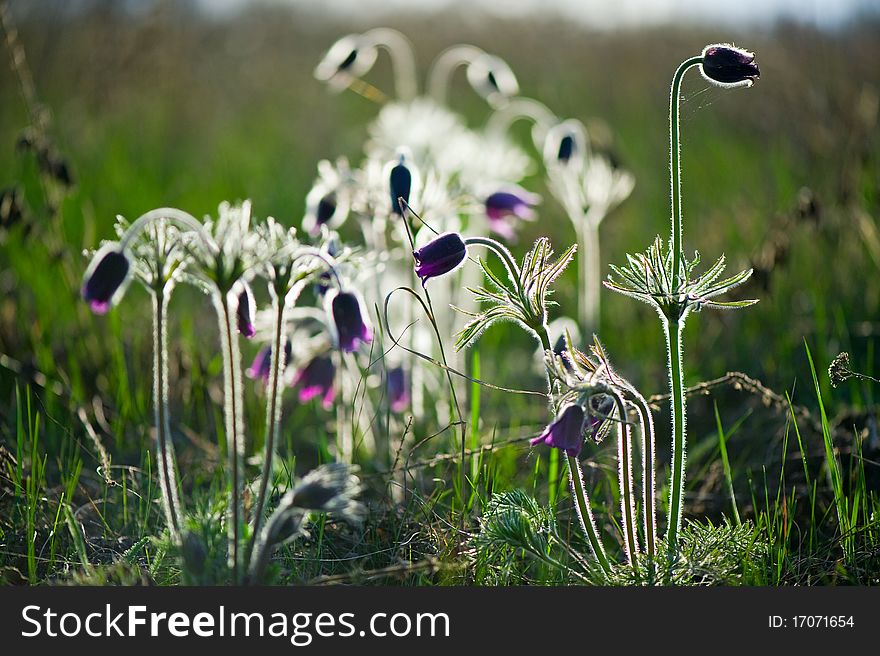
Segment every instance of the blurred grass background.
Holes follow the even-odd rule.
[[[42,451],[47,455],[46,490],[61,487],[75,461],[84,461],[80,496],[102,497],[96,450],[75,408],[100,406],[107,415],[102,436],[114,462],[147,468],[151,403],[149,307],[140,290],[107,317],[93,317],[78,297],[78,282],[87,262],[80,252],[110,237],[117,213],[131,219],[156,206],[176,206],[199,216],[215,212],[219,201],[252,198],[255,214],[298,226],[319,159],[345,155],[357,163],[375,104],[350,92],[333,97],[310,73],[336,37],[375,26],[374,22],[259,6],[230,17],[207,17],[170,2],[131,14],[106,1],[71,14],[58,2],[15,14],[40,101],[52,113],[49,134],[76,178],[56,217],[49,217],[35,159],[14,146],[30,121],[10,66],[0,65],[0,188],[19,183],[24,191],[26,215],[0,235],[0,355],[0,437],[13,455],[22,433],[16,403],[30,383],[42,421]],[[682,117],[686,248],[700,250],[706,263],[725,252],[731,270],[756,266],[755,280],[736,297],[761,297],[759,305],[740,312],[695,314],[686,327],[685,383],[692,384],[739,369],[808,408],[816,408],[804,342],[810,345],[830,415],[853,418],[842,432],[865,436],[866,459],[880,457],[871,383],[853,382],[833,391],[823,370],[838,351],[849,350],[855,370],[877,374],[876,340],[880,329],[880,236],[877,226],[880,183],[880,136],[876,127],[880,97],[880,21],[871,18],[828,32],[790,22],[748,31],[694,26],[598,32],[557,19],[471,21],[456,15],[383,19],[413,39],[422,73],[440,50],[457,42],[473,43],[505,59],[517,73],[523,95],[540,100],[560,116],[583,119],[636,177],[635,193],[601,227],[604,267],[648,246],[655,233],[668,233],[668,87],[675,65],[711,42],[732,41],[757,53],[763,77],[746,91],[715,89],[694,74],[685,83]],[[184,436],[178,449],[187,487],[219,480],[209,465],[217,454],[220,386],[213,318],[189,309],[205,300],[183,289],[172,302],[172,412]],[[693,513],[728,507],[720,491],[714,400],[727,427],[744,420],[728,446],[743,491],[746,479],[778,466],[786,413],[764,413],[763,403],[732,391],[691,405]],[[649,308],[603,290],[600,336],[620,371],[648,395],[666,392],[662,334]],[[492,328],[480,342],[482,378],[498,384],[540,389],[540,378],[523,367],[534,346],[511,325]],[[484,389],[480,409],[484,443],[547,420],[542,405]],[[301,461],[312,464],[326,457],[322,426],[329,418],[312,406],[296,407],[288,397],[286,438]],[[536,483],[543,458],[521,446],[491,454],[491,489]],[[575,240],[573,231],[536,172],[524,185],[544,195],[539,222],[527,226],[515,251],[519,256],[538,234],[548,234],[559,248]],[[13,486],[2,502],[5,563],[17,563],[28,541],[14,515],[18,496]],[[488,116],[482,102],[458,78],[450,103],[477,126]],[[576,270],[573,266],[556,287],[561,310],[575,314]],[[147,527],[135,518],[121,528],[107,521],[105,530],[134,542]],[[247,383],[250,427],[256,432],[263,420],[260,398]],[[59,497],[47,492],[42,502],[49,536]],[[379,89],[392,89],[386,60],[369,77]],[[668,459],[668,427],[661,413],[658,454]],[[40,387],[41,377],[59,383],[60,398]],[[518,126],[520,142],[530,149],[526,127]],[[876,462],[870,463],[870,482],[876,491]],[[495,357],[510,350],[524,357]],[[302,444],[299,433],[318,436]],[[420,455],[445,451],[439,444]]]

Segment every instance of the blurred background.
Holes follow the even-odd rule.
[[[866,413],[878,391],[870,383],[852,382],[832,392],[824,369],[840,350],[850,351],[854,369],[876,376],[880,310],[880,137],[877,126],[880,91],[880,5],[876,1],[602,2],[598,0],[423,1],[187,1],[32,0],[8,3],[40,106],[28,106],[5,51],[0,75],[0,188],[19,188],[17,211],[5,210],[0,237],[0,413],[7,436],[13,433],[16,386],[54,381],[80,404],[101,396],[122,417],[150,417],[148,305],[144,293],[106,317],[92,317],[77,295],[87,260],[80,253],[110,237],[117,213],[131,219],[156,206],[178,206],[197,216],[214,213],[220,201],[252,198],[255,215],[298,226],[319,160],[344,155],[357,163],[377,104],[352,92],[334,95],[311,75],[326,50],[340,36],[383,24],[400,30],[414,43],[422,75],[435,56],[452,43],[472,43],[505,59],[518,77],[522,95],[538,99],[560,116],[581,119],[636,180],[634,194],[601,225],[603,270],[668,232],[668,103],[670,78],[678,63],[714,42],[733,42],[757,53],[762,78],[750,90],[714,88],[694,73],[684,83],[682,111],[685,247],[703,253],[705,263],[725,252],[731,271],[754,266],[754,278],[736,298],[760,297],[759,305],[736,313],[704,312],[689,319],[685,379],[689,385],[739,369],[808,408],[816,402],[804,345],[809,343],[824,393],[838,413]],[[651,309],[603,290],[600,335],[617,367],[648,396],[666,390],[662,336]],[[216,379],[220,358],[203,335],[214,320],[180,310],[189,302],[184,293],[172,303],[175,384],[194,430],[211,425],[211,410],[186,383]],[[540,388],[540,376],[515,365],[518,359],[492,357],[502,348],[532,356],[530,340],[510,325],[492,328],[480,343],[483,378],[497,384]],[[543,195],[539,222],[525,225],[515,251],[519,257],[535,237],[546,233],[561,250],[575,235],[537,170],[523,185]],[[482,408],[488,427],[540,423],[546,412],[539,403],[514,405],[502,393],[484,392]],[[785,414],[747,424],[739,449],[753,453],[757,469],[785,426]],[[449,103],[475,127],[487,120],[487,106],[458,78]],[[58,157],[53,168],[27,147],[37,115]],[[691,414],[695,439],[716,429],[712,403],[695,400]],[[52,429],[86,440],[63,402],[51,412]],[[574,315],[576,267],[559,282],[556,301]],[[725,402],[727,424],[753,413],[752,401],[735,396]],[[377,88],[391,92],[389,63],[381,58],[369,78]],[[115,437],[121,459],[137,451],[120,430]],[[314,408],[298,408],[290,421],[317,421]],[[536,157],[525,126],[518,126],[517,139]],[[56,182],[42,185],[47,168]]]

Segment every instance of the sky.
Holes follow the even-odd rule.
[[[295,5],[317,12],[364,17],[375,15],[379,17],[394,13],[419,11],[429,13],[440,11],[463,15],[468,12],[511,17],[528,16],[540,11],[579,21],[593,28],[612,29],[663,24],[680,21],[745,26],[766,25],[779,18],[793,18],[801,22],[829,28],[837,27],[865,12],[880,16],[880,0],[503,0],[196,0],[197,4],[211,13],[228,14],[255,2],[273,5]]]

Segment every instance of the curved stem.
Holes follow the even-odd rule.
[[[681,82],[685,73],[692,67],[702,63],[702,56],[696,56],[688,59],[681,64],[676,71],[671,85],[669,118],[670,124],[670,174],[671,196],[671,247],[673,255],[673,289],[677,291],[681,281],[682,243],[681,179],[680,144],[680,126],[679,111]]]
[[[412,46],[408,39],[399,32],[389,28],[376,28],[365,32],[362,36],[369,45],[384,48],[389,54],[391,59],[395,83],[395,92],[399,100],[410,101],[416,97],[418,90],[415,62]]]
[[[664,319],[663,323],[667,346],[669,375],[670,379],[672,430],[672,469],[671,473],[667,536],[669,565],[672,565],[677,557],[678,541],[682,518],[684,486],[685,481],[686,435],[686,405],[683,388],[682,355],[682,335],[683,323],[679,321],[671,322]]]
[[[427,87],[428,95],[441,105],[446,103],[446,98],[452,75],[457,68],[469,64],[479,57],[485,55],[484,51],[472,45],[461,44],[447,48],[436,58],[429,69]]]
[[[143,214],[130,225],[120,240],[120,247],[123,251],[132,240],[136,238],[142,231],[152,223],[159,220],[172,221],[194,232],[211,252],[216,254],[220,251],[216,243],[206,231],[201,223],[189,213],[175,208],[166,207],[152,210]]]
[[[510,251],[499,242],[491,238],[485,237],[470,237],[464,240],[466,245],[481,245],[488,248],[497,254],[504,264],[511,282],[516,286],[518,295],[522,301],[524,306],[528,305],[527,301],[524,297],[523,291],[521,285],[521,272]]]
[[[167,355],[167,308],[170,295],[161,284],[152,294],[153,307],[154,349],[154,419],[157,436],[157,459],[159,466],[160,487],[162,494],[162,504],[172,541],[180,545],[180,505],[177,487],[177,477],[170,434],[168,398]]]
[[[554,114],[545,105],[534,99],[522,97],[518,97],[511,100],[503,107],[493,112],[486,123],[486,133],[502,135],[508,132],[514,123],[520,120],[530,120],[533,124],[532,136],[535,147],[539,153],[543,152],[545,138],[548,130],[557,120]]]

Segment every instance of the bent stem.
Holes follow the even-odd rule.
[[[167,309],[171,286],[159,281],[151,295],[153,304],[154,352],[153,372],[154,376],[154,419],[157,437],[157,452],[159,468],[159,480],[162,497],[162,504],[168,527],[172,540],[175,544],[180,544],[180,504],[177,486],[177,475],[172,444],[170,436],[168,374]]]
[[[688,70],[702,62],[702,55],[685,60],[676,71],[671,85],[669,118],[670,132],[670,175],[671,197],[671,237],[670,241],[673,255],[673,289],[677,290],[681,282],[682,250],[681,172],[680,151],[680,123],[679,112],[681,83],[684,75]]]
[[[217,290],[214,295],[219,324],[223,357],[224,381],[224,407],[229,469],[231,473],[231,486],[227,522],[228,526],[229,554],[228,563],[232,572],[233,582],[237,584],[239,577],[239,537],[241,533],[240,476],[241,464],[244,448],[243,439],[241,367],[239,346],[235,330],[235,308],[231,301],[229,292]]]
[[[685,471],[686,447],[686,403],[683,388],[682,355],[682,339],[683,321],[671,321],[663,320],[664,333],[666,338],[671,399],[672,443],[672,469],[671,473],[667,536],[668,552],[668,561],[670,566],[676,561],[678,548],[678,540],[682,518]]]

